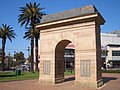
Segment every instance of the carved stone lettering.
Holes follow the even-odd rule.
[[[81,76],[86,77],[90,77],[90,60],[81,60],[80,63],[80,72],[81,70],[80,74]]]
[[[43,62],[43,74],[46,75],[50,75],[50,61],[46,60],[44,61]]]

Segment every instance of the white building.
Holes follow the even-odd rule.
[[[106,64],[106,68],[112,67],[110,68],[116,68],[120,67],[120,38],[118,34],[116,33],[117,34],[105,33],[101,33],[101,45],[104,55],[103,53],[102,58],[104,58],[106,60],[104,64]]]

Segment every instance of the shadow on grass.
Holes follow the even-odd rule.
[[[14,74],[12,75],[0,75],[0,78],[7,77],[13,77],[17,75]]]
[[[119,78],[113,77],[102,77],[103,81],[104,84],[112,80],[117,80]]]
[[[0,74],[0,78],[11,77],[21,76],[25,74],[15,75],[17,74],[6,74],[4,75],[3,73],[1,76]]]

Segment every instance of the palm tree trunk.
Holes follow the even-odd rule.
[[[38,64],[39,63],[38,60],[38,39],[39,38],[35,37],[35,49],[36,57],[35,55],[36,59],[36,66],[35,70],[38,71],[39,71]]]
[[[35,73],[34,72],[34,35],[35,27],[34,22],[34,18],[31,19],[31,24],[30,24],[32,28],[32,32],[31,41],[31,72]]]
[[[5,54],[5,47],[6,39],[2,39],[2,71],[4,71],[4,66]]]
[[[31,72],[34,72],[34,36],[32,36],[31,39]]]

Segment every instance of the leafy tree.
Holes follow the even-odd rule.
[[[31,62],[30,59],[31,61],[30,57],[31,58],[30,54],[27,59],[30,63]]]
[[[11,25],[2,24],[2,27],[0,27],[0,37],[2,40],[2,71],[4,71],[4,67],[5,53],[5,48],[6,40],[9,39],[12,43],[12,39],[14,39],[16,35],[13,29],[14,28],[9,26]]]
[[[24,24],[26,28],[27,26],[31,27],[31,32],[34,33],[34,32],[36,28],[35,29],[35,24],[40,23],[40,21],[43,15],[46,15],[42,12],[40,11],[44,9],[45,8],[40,8],[40,6],[39,8],[40,4],[36,4],[36,2],[32,3],[30,1],[30,3],[25,5],[24,7],[20,7],[20,10],[21,14],[17,17],[19,17],[18,20],[19,24],[20,22],[22,27]],[[34,72],[34,34],[31,34],[31,71]]]
[[[11,55],[7,55],[6,58],[8,58],[8,62],[9,63],[8,66],[9,64],[9,68],[12,67],[13,67],[13,57]]]
[[[15,64],[16,65],[24,64],[25,61],[24,54],[23,52],[18,52],[14,54],[14,59],[16,59]]]

